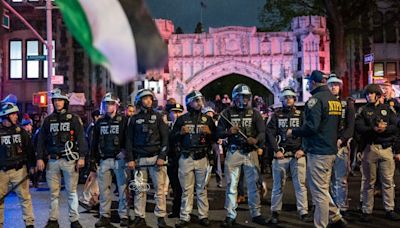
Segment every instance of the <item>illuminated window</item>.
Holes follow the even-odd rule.
[[[29,79],[35,78],[39,78],[39,65],[40,61],[36,59],[37,60],[28,60],[27,58],[27,72],[26,77]],[[39,54],[39,41],[36,40],[32,41],[34,40],[30,41],[27,41],[26,44],[26,56],[38,56]]]
[[[13,79],[18,79],[22,78],[22,41],[10,41],[10,46],[9,44],[10,49],[9,51],[10,69],[10,78]]]
[[[374,63],[374,76],[379,77],[383,77],[384,75],[384,64],[382,63]]]

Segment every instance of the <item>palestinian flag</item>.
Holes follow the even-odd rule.
[[[73,37],[81,44],[95,64],[100,64],[107,68],[110,72],[112,81],[117,84],[122,84],[134,80],[138,80],[138,72],[144,73],[149,68],[163,68],[168,58],[166,45],[159,34],[157,28],[146,7],[143,0],[55,0],[63,16],[64,21]]]

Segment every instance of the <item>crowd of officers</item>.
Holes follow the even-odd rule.
[[[153,183],[155,206],[154,212],[159,227],[167,227],[165,217],[179,217],[176,227],[189,227],[195,193],[199,222],[202,226],[209,226],[209,203],[207,195],[207,185],[216,154],[212,147],[224,140],[227,149],[225,161],[226,193],[225,201],[226,217],[221,226],[230,227],[236,224],[238,188],[241,172],[245,176],[249,210],[253,222],[261,225],[278,224],[286,178],[291,175],[295,191],[297,211],[302,222],[314,222],[314,227],[345,227],[348,207],[348,177],[350,169],[350,144],[358,138],[359,150],[363,152],[361,158],[361,168],[362,178],[360,200],[362,213],[361,221],[370,222],[374,204],[374,190],[379,179],[387,218],[394,221],[400,220],[394,210],[394,180],[395,160],[400,160],[399,149],[395,146],[398,141],[399,125],[395,108],[395,100],[386,99],[379,85],[371,84],[365,88],[366,104],[356,112],[353,99],[341,97],[342,80],[333,74],[329,76],[314,70],[308,78],[308,88],[312,96],[306,103],[303,111],[295,106],[297,94],[293,88],[286,87],[281,91],[280,98],[282,105],[265,122],[259,111],[251,107],[252,91],[246,84],[239,84],[234,87],[232,93],[233,104],[220,113],[218,120],[213,119],[213,110],[205,105],[204,96],[198,91],[192,91],[185,98],[186,112],[180,103],[167,103],[166,114],[156,111],[157,100],[152,91],[147,89],[140,90],[135,99],[136,113],[128,116],[117,113],[121,101],[114,94],[108,93],[103,97],[99,116],[91,126],[90,142],[86,142],[82,120],[68,110],[69,100],[68,95],[59,89],[54,89],[50,94],[55,111],[45,118],[39,132],[35,154],[29,134],[18,122],[18,107],[11,100],[3,99],[0,111],[0,169],[0,228],[4,222],[4,199],[10,183],[20,200],[26,227],[34,227],[34,218],[27,174],[33,170],[45,171],[50,193],[50,207],[47,227],[58,227],[60,191],[63,176],[68,199],[68,213],[72,228],[81,227],[79,220],[77,187],[80,169],[89,163],[90,177],[97,180],[99,188],[100,217],[94,226],[106,227],[110,224],[112,196],[111,187],[114,173],[117,185],[119,200],[118,212],[121,226],[146,227],[146,190],[135,191],[133,202],[135,218],[129,221],[127,191],[130,178],[140,178],[141,186],[146,185],[150,176]],[[261,215],[259,152],[266,147],[273,153],[272,167],[273,185],[271,200],[271,214],[268,219]],[[168,181],[172,185],[174,200],[171,214],[167,214],[165,189]],[[313,211],[309,213],[307,190],[311,191]]]

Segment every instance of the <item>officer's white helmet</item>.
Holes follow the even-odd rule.
[[[55,99],[62,99],[68,101],[69,101],[69,99],[68,94],[67,94],[60,89],[58,88],[53,89],[50,93],[51,93],[50,95],[52,100]]]
[[[1,104],[0,117],[7,116],[10,114],[14,113],[19,112],[19,110],[18,106],[10,102],[6,102]]]
[[[146,96],[151,96],[153,100],[153,106],[155,106],[157,101],[156,97],[152,90],[148,89],[143,89],[139,90],[135,98],[135,105],[137,106],[141,105],[141,99]]]
[[[188,108],[189,107],[191,102],[194,101],[199,98],[201,99],[205,99],[204,98],[201,92],[196,90],[195,90],[191,92],[185,97],[185,104]]]
[[[245,106],[249,106],[251,105],[252,93],[250,87],[245,84],[240,83],[235,86],[232,91],[232,98],[235,105],[240,108],[245,108]],[[243,98],[246,97],[249,99],[249,100],[247,104],[245,104]]]
[[[343,85],[343,81],[334,74],[330,74],[330,75],[327,81],[327,84],[334,83],[340,83],[338,84]]]

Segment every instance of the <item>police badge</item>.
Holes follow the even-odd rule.
[[[201,119],[202,123],[206,123],[207,121],[207,119],[204,115]]]
[[[151,120],[156,120],[157,118],[157,116],[156,115],[152,115],[151,118]]]
[[[67,119],[71,119],[72,118],[72,114],[67,114],[66,117]]]
[[[122,117],[120,116],[119,115],[116,119],[118,122],[122,120]]]
[[[318,100],[317,98],[310,98],[308,102],[307,103],[308,108],[310,108],[310,109],[314,107]]]
[[[381,114],[384,116],[388,115],[387,114],[387,111],[385,110],[381,110]]]
[[[16,129],[16,133],[20,133],[21,132],[21,128],[20,127],[16,127],[15,131]]]

